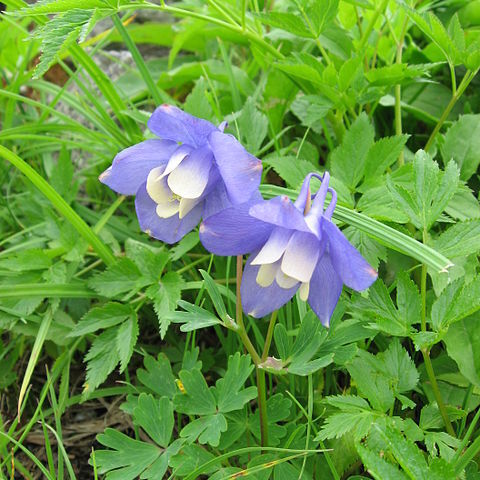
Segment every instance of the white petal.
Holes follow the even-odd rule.
[[[190,153],[168,176],[168,185],[172,191],[181,197],[191,199],[200,197],[206,188],[209,178],[209,173],[212,165],[213,157],[212,153],[206,149],[197,149]]]
[[[310,283],[308,282],[303,282],[300,287],[299,290],[299,295],[301,300],[303,301],[307,301],[309,295]]]
[[[288,276],[280,269],[278,269],[276,275],[275,279],[277,283],[281,288],[285,289],[289,289],[293,287],[298,284],[298,281],[294,278]],[[265,300],[268,301],[268,299]]]
[[[302,282],[309,282],[318,260],[320,252],[320,243],[314,235],[308,233],[296,231],[291,237],[283,256],[281,267],[282,271],[287,275],[296,279]]]
[[[194,199],[182,198],[180,199],[179,208],[179,218],[181,219],[187,215],[201,200],[199,199]]]
[[[170,158],[164,171],[161,177],[166,176],[172,172],[188,155],[191,151],[190,147],[183,145],[176,150]]]
[[[262,287],[267,287],[271,285],[275,279],[277,272],[279,269],[279,263],[274,263],[272,264],[267,264],[261,265],[258,271],[256,278],[256,282]]]
[[[166,178],[162,178],[163,171],[166,166],[161,166],[151,170],[147,178],[146,189],[148,194],[152,200],[159,204],[165,204],[170,202],[175,199],[173,193],[170,189],[167,184]]]
[[[177,202],[169,202],[171,203],[161,204],[157,204],[156,210],[156,214],[161,218],[169,218],[175,215],[179,212],[179,203]]]
[[[275,228],[267,241],[260,251],[252,261],[251,264],[256,265],[268,264],[273,263],[280,259],[283,254],[284,253],[293,231],[281,228]]]

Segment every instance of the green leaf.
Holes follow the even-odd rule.
[[[437,163],[433,161],[429,155],[421,150],[416,153],[413,165],[414,170],[413,189],[407,189],[403,186],[399,184],[394,184],[389,176],[388,185],[393,197],[396,201],[410,218],[412,222],[417,228],[429,230],[447,206],[456,191],[459,173],[457,167],[453,161],[449,162],[444,173],[440,171]]]
[[[335,18],[337,14],[339,1],[337,0],[314,0],[306,10],[306,16],[311,24],[315,38],[318,37]]]
[[[165,396],[172,399],[177,390],[175,383],[175,378],[173,374],[169,359],[167,358],[165,354],[159,353],[158,360],[147,354],[145,355],[144,362],[145,369],[137,369],[137,377],[140,382],[152,391],[159,396]]]
[[[181,323],[180,331],[187,332],[223,323],[218,318],[208,311],[202,308],[182,300],[179,300],[178,305],[188,311],[180,311],[172,312],[167,315],[167,321],[175,323]]]
[[[272,396],[267,399],[268,438],[270,446],[275,446],[279,444],[281,439],[284,438],[287,433],[287,429],[284,425],[280,425],[276,422],[283,422],[289,417],[292,403],[290,399],[284,397],[282,394],[279,393]],[[257,440],[261,440],[259,410],[257,409],[254,414],[250,417],[249,424],[251,431]]]
[[[421,324],[421,297],[417,286],[410,278],[406,272],[401,272],[397,278],[397,296],[396,298],[399,315],[403,321],[404,325],[409,326],[413,324]]]
[[[133,414],[134,422],[138,425],[159,445],[165,448],[169,445],[174,427],[174,417],[172,404],[168,398],[164,397],[157,399],[150,394],[141,393],[138,399],[138,403],[134,410]]]
[[[314,34],[308,27],[301,16],[297,14],[286,12],[271,11],[267,14],[256,14],[256,17],[260,19],[262,23],[284,30],[301,37],[310,38],[314,38]]]
[[[328,416],[319,433],[316,438],[317,441],[320,440],[339,438],[344,435],[352,433],[355,439],[359,440],[367,435],[373,422],[378,414],[370,410],[367,405],[367,408],[360,408],[354,409],[352,408],[348,411],[332,414]]]
[[[121,324],[117,331],[116,340],[116,346],[120,362],[120,374],[124,371],[127,366],[133,352],[133,349],[137,341],[139,331],[138,326],[138,321],[136,313],[130,315],[128,319]]]
[[[173,478],[186,476],[201,466],[214,459],[216,457],[204,448],[194,444],[192,445],[188,445],[182,448],[179,453],[170,460],[170,465],[173,469]],[[219,468],[217,465],[213,465],[209,468],[207,468],[202,472],[205,474],[211,473]]]
[[[413,390],[417,384],[419,379],[419,375],[414,363],[405,349],[401,345],[398,339],[394,339],[390,344],[387,350],[382,354],[385,367],[385,372],[393,382],[393,390],[396,392],[401,393]]]
[[[480,158],[478,154],[480,150],[480,115],[462,115],[448,130],[441,148],[442,159],[446,165],[451,159],[457,164],[460,170],[460,179],[467,180],[476,172],[480,162]]]
[[[367,470],[375,480],[383,480],[387,479],[392,480],[408,480],[408,477],[403,473],[394,465],[388,462],[380,455],[366,448],[359,444],[357,444],[356,448]]]
[[[125,248],[126,256],[134,262],[143,276],[147,278],[151,282],[158,282],[169,259],[169,254],[164,248],[155,248],[150,245],[128,238],[125,243]]]
[[[351,376],[353,381],[357,387],[359,393],[363,396],[367,398],[374,409],[381,412],[387,412],[394,404],[395,398],[388,379],[386,375],[378,369],[378,360],[372,355],[363,351],[358,351],[357,356],[351,362],[347,364],[347,369]]]
[[[180,432],[180,436],[187,439],[190,444],[197,440],[201,444],[205,444],[207,443],[214,447],[219,445],[221,433],[227,431],[227,422],[223,414],[217,412],[217,414],[205,416],[195,420],[186,425]]]
[[[46,253],[46,252],[40,249],[29,249],[4,258],[0,258],[0,268],[16,272],[40,270],[48,269],[52,264],[52,260]]]
[[[78,7],[78,1],[74,0],[39,0],[34,4],[24,8],[17,13],[20,15],[31,15],[50,14],[66,12],[75,8]],[[107,0],[82,0],[82,8],[86,9],[103,8],[112,7],[113,1],[109,3]],[[114,4],[117,4],[116,0]]]
[[[266,159],[264,163],[271,166],[280,177],[285,180],[286,184],[294,188],[299,188],[307,174],[315,170],[313,167],[312,163],[305,160],[300,160],[293,156],[289,156],[277,157],[273,156]]]
[[[367,182],[382,175],[386,170],[396,162],[401,152],[402,152],[409,137],[408,135],[397,135],[399,136],[386,137],[382,138],[371,146],[368,152],[365,164],[365,178]]]
[[[205,270],[199,269],[200,273],[204,280],[207,291],[214,305],[216,311],[219,316],[223,321],[227,321],[227,313],[225,305],[223,299],[215,282],[209,274]]]
[[[395,64],[372,69],[365,73],[365,76],[370,83],[375,86],[392,86],[403,83],[404,81],[418,77],[422,77],[426,72],[426,68],[420,65],[411,65],[395,63]]]
[[[115,328],[110,328],[101,334],[94,340],[85,358],[87,365],[86,381],[85,379],[83,394],[87,395],[94,391],[107,377],[115,368],[119,361],[119,354],[115,345],[117,332]]]
[[[448,355],[455,360],[462,374],[473,384],[480,388],[480,319],[477,313],[450,326],[444,338],[447,349]]]
[[[122,304],[115,302],[109,302],[100,307],[94,307],[85,314],[80,321],[69,334],[70,337],[80,336],[95,332],[100,329],[105,329],[116,325],[123,322],[134,313],[131,306]]]
[[[261,112],[257,109],[253,98],[249,97],[245,103],[243,108],[236,120],[243,144],[246,149],[254,155],[256,155],[260,148],[268,132],[268,120],[265,114]]]
[[[137,290],[147,283],[137,267],[130,259],[123,258],[103,272],[96,275],[88,281],[89,286],[102,295],[109,297],[113,297],[125,292],[129,292],[133,290]]]
[[[480,252],[480,220],[472,220],[470,221],[457,223],[446,230],[433,241],[435,249],[447,256],[452,257],[452,258],[466,256]]]
[[[402,469],[408,476],[411,480],[427,480],[431,477],[423,454],[417,446],[413,443],[408,441],[397,428],[393,420],[375,423],[372,427],[383,441],[385,445],[385,449],[391,453]]]
[[[387,252],[385,247],[369,237],[367,234],[353,227],[347,227],[343,232],[348,239],[357,249],[374,269],[378,269],[381,260],[387,261]]]
[[[98,11],[94,9],[72,8],[56,16],[50,21],[36,31],[36,36],[42,39],[42,54],[40,61],[35,69],[35,77],[39,77],[45,73],[55,61],[56,57],[59,55],[80,37],[85,37],[99,18]]]
[[[249,355],[242,355],[238,352],[234,355],[229,357],[227,369],[223,377],[216,382],[217,403],[219,412],[226,413],[236,410],[242,409],[244,405],[257,396],[257,391],[256,387],[249,387],[245,389],[242,388],[254,368]]]
[[[176,411],[190,415],[213,415],[216,411],[216,403],[215,398],[212,392],[209,388],[201,372],[197,368],[189,371],[183,370],[178,374],[184,387],[185,393],[177,393],[174,397],[174,406]]]
[[[276,346],[280,358],[285,359],[289,358],[292,346],[291,336],[289,337],[285,326],[279,323],[275,326],[274,333],[275,346]]]
[[[184,111],[199,118],[205,119],[212,122],[216,120],[212,107],[208,99],[209,93],[207,83],[204,78],[199,78],[194,87],[186,99],[183,107]],[[158,26],[158,24],[153,24],[154,26]]]
[[[301,121],[304,126],[312,128],[315,132],[319,133],[323,131],[321,120],[327,115],[334,105],[331,100],[321,95],[299,95],[294,101],[291,106],[291,110]]]
[[[338,178],[344,183],[353,191],[364,176],[367,157],[368,152],[374,142],[374,130],[367,115],[363,112],[355,121],[343,137],[342,144],[333,151],[330,158],[331,171],[334,177]]]

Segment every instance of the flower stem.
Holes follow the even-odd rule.
[[[456,435],[447,413],[447,411],[441,395],[434,371],[430,356],[430,349],[427,347],[421,349],[423,357],[427,375],[431,384],[434,395],[441,415],[447,431],[451,436],[455,437]],[[422,333],[427,331],[426,312],[427,272],[427,266],[423,263],[421,273],[421,293],[422,305],[421,328]],[[426,243],[427,235],[426,229],[423,233],[423,243]]]
[[[278,310],[275,310],[272,314],[270,320],[268,328],[261,360],[263,362],[267,359],[271,343],[273,336],[274,329],[278,314]]]
[[[266,398],[266,391],[265,370],[257,366],[256,369],[256,373],[258,396],[258,403],[260,422],[261,442],[261,446],[264,447],[268,446],[268,424]]]

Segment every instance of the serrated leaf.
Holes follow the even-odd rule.
[[[253,366],[249,355],[241,355],[238,352],[234,355],[229,357],[227,369],[223,377],[216,382],[217,403],[219,412],[226,413],[236,410],[242,409],[244,405],[257,396],[257,391],[256,387],[249,387],[245,389],[243,387],[247,379],[253,370]]]
[[[221,433],[225,432],[227,429],[227,422],[223,414],[219,413],[202,417],[195,420],[186,425],[180,432],[180,436],[187,439],[190,444],[197,440],[201,444],[208,444],[214,447],[219,445]]]
[[[397,298],[396,298],[399,317],[402,319],[407,330],[409,325],[421,323],[421,298],[420,293],[415,283],[412,281],[407,273],[403,272],[398,275],[397,282]]]
[[[141,273],[151,282],[158,282],[169,259],[169,253],[165,250],[160,248],[156,248],[141,242],[128,238],[125,243],[125,250],[127,258],[131,259],[136,265]]]
[[[293,13],[272,11],[267,14],[256,14],[256,17],[260,19],[262,23],[284,30],[298,36],[308,38],[314,38],[314,35],[308,27],[301,16]]]
[[[131,306],[122,304],[115,302],[110,302],[100,307],[94,307],[85,314],[80,321],[68,335],[70,337],[80,336],[96,332],[97,330],[104,329],[114,326],[124,321],[134,313]]]
[[[125,292],[129,292],[133,290],[137,290],[149,282],[144,278],[136,265],[129,259],[123,258],[103,272],[96,275],[89,280],[88,285],[101,295],[108,297],[113,297]]]
[[[409,478],[394,465],[388,462],[381,456],[357,443],[357,450],[366,468],[375,480],[383,480],[387,479],[392,480],[408,480]]]
[[[282,157],[270,157],[264,161],[265,164],[270,165],[281,178],[285,181],[287,185],[297,189],[302,183],[306,175],[314,170],[311,162],[304,160],[300,160],[293,156],[284,156]]]
[[[457,164],[460,170],[460,179],[467,180],[476,172],[480,162],[480,157],[478,153],[480,150],[480,115],[463,115],[455,122],[451,126],[445,135],[444,141],[441,146],[441,152],[444,163],[448,163],[451,159]]]
[[[148,354],[145,355],[144,362],[145,369],[137,369],[137,377],[140,382],[159,396],[165,396],[172,399],[177,390],[169,359],[165,355],[160,353],[157,360]]]
[[[88,395],[100,385],[114,369],[120,360],[118,352],[115,346],[117,330],[113,328],[106,330],[94,340],[90,349],[85,357],[87,364],[87,370],[83,393],[84,395]]]
[[[282,324],[276,324],[274,331],[274,335],[275,345],[277,349],[279,356],[284,359],[289,358],[292,346],[292,341],[287,332],[286,327]]]
[[[450,227],[433,241],[434,248],[449,258],[465,256],[480,252],[480,220],[473,220],[465,222],[460,222]]]
[[[320,133],[323,129],[321,121],[328,113],[333,108],[334,104],[326,97],[319,95],[299,95],[293,102],[291,106],[291,110],[301,121],[304,126],[312,128],[315,132]]]
[[[199,269],[200,273],[204,280],[207,291],[214,305],[216,311],[220,318],[225,322],[227,318],[227,313],[225,305],[223,299],[215,282],[209,274],[205,270]]]
[[[78,7],[78,0],[38,0],[34,4],[19,10],[18,15],[32,15],[51,14],[67,12]],[[82,0],[82,8],[87,9],[104,8],[108,7],[112,8],[113,6],[106,0]],[[116,0],[115,5],[118,3]]]
[[[170,465],[173,469],[173,478],[186,476],[199,467],[216,458],[215,456],[204,448],[194,444],[185,446],[170,460]],[[205,468],[204,473],[207,474],[217,470],[219,465],[212,465],[211,467]]]
[[[334,19],[335,19],[338,9],[339,0],[314,0],[306,10],[306,16],[311,24],[315,38],[319,36]]]
[[[364,175],[365,171],[366,161],[368,152],[374,141],[374,130],[368,117],[364,112],[357,117],[343,137],[342,144],[333,151],[330,157],[330,162],[332,175],[345,183],[353,192],[359,183]]]
[[[371,146],[368,152],[366,160],[365,173],[365,177],[366,181],[370,181],[376,177],[380,176],[391,166],[396,162],[401,152],[402,152],[409,137],[408,135],[397,135],[399,136],[385,137],[380,139]]]
[[[139,331],[138,326],[138,321],[136,313],[134,313],[125,321],[123,322],[117,330],[116,341],[116,346],[120,362],[120,374],[124,371],[127,366],[133,352],[133,349],[137,341]]]
[[[209,388],[201,372],[197,368],[189,371],[183,370],[180,372],[179,376],[184,388],[185,393],[177,393],[173,399],[175,410],[188,415],[213,415],[216,411],[216,403],[215,398],[212,392]]]
[[[394,339],[390,344],[387,350],[382,354],[385,367],[385,373],[392,379],[393,389],[396,393],[401,393],[413,390],[417,384],[419,379],[419,375],[414,363],[405,349],[401,345],[398,339]]]
[[[222,324],[221,320],[207,310],[184,301],[180,299],[178,305],[188,311],[180,311],[172,312],[167,315],[167,321],[175,323],[181,323],[180,331],[187,332],[219,324]]]
[[[347,434],[352,433],[355,439],[360,439],[366,436],[370,429],[372,424],[375,420],[377,414],[376,414],[370,410],[359,410],[355,411],[336,413],[329,416],[326,420],[315,440],[321,440],[339,438]]]
[[[206,80],[202,76],[196,83],[194,87],[186,99],[183,107],[184,111],[199,118],[205,119],[212,122],[216,120],[212,107],[208,99],[209,92]]]
[[[169,445],[174,427],[174,417],[172,404],[166,396],[159,399],[154,398],[151,394],[142,393],[138,398],[138,402],[133,413],[134,422],[138,425],[159,445],[165,448]]]
[[[237,122],[243,145],[245,146],[246,150],[256,155],[260,148],[268,132],[268,120],[265,114],[261,112],[256,108],[255,103],[252,97],[249,97],[245,103],[243,108],[237,119]]]

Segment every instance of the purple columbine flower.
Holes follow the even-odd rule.
[[[111,166],[99,176],[100,181],[119,193],[127,195],[136,195],[136,211],[142,230],[153,237],[168,243],[175,243],[196,226],[200,220],[227,207],[247,202],[257,190],[260,182],[262,168],[260,160],[249,154],[233,136],[223,133],[226,123],[222,123],[218,128],[209,122],[192,116],[173,106],[163,105],[155,110],[148,122],[149,129],[160,138],[145,141],[130,147],[117,154]]]
[[[245,312],[254,317],[260,318],[279,308],[290,300],[298,290],[301,299],[308,302],[323,324],[328,325],[344,284],[357,291],[366,289],[377,279],[377,273],[351,244],[331,220],[336,204],[336,192],[328,186],[330,177],[328,171],[322,177],[311,172],[305,179],[295,204],[286,196],[280,196],[265,202],[255,197],[243,205],[228,208],[206,219],[200,226],[200,239],[208,250],[219,255],[237,255],[250,253],[244,272],[241,288],[242,305]],[[312,201],[310,193],[310,183],[312,176],[322,180],[321,186]],[[328,207],[323,209],[328,191],[332,197]]]

